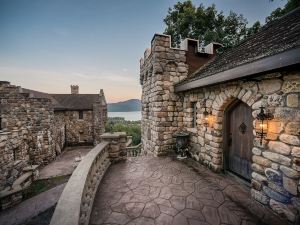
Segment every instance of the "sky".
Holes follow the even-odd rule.
[[[163,20],[167,14],[168,8],[173,6],[179,0],[51,0],[0,0],[0,80],[10,81],[14,85],[19,85],[26,88],[49,93],[70,93],[70,84],[79,84],[79,93],[98,93],[100,89],[103,89],[108,102],[116,102],[134,98],[141,98],[141,87],[139,83],[139,60],[150,43],[154,33],[163,33],[165,26]],[[201,3],[208,6],[214,3],[219,11],[222,10],[226,15],[231,10],[246,17],[250,25],[258,20],[264,23],[265,18],[275,9],[284,5],[287,0],[276,0],[272,1],[266,0],[197,0],[193,1],[197,6]]]

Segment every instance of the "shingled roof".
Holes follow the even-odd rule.
[[[54,104],[54,108],[57,110],[92,110],[93,108],[93,103],[94,103],[100,98],[99,94],[50,94],[50,96],[56,100],[58,104]]]
[[[298,8],[278,19],[264,26],[261,31],[247,39],[235,47],[217,56],[214,60],[202,67],[191,75],[191,76],[176,85],[177,87],[187,83],[220,73],[243,65],[250,64],[259,60],[296,48],[300,48],[300,6]]]
[[[107,104],[102,90],[100,94],[50,94],[33,90],[22,88],[22,93],[27,93],[32,95],[32,97],[39,98],[47,98],[51,100],[53,104],[54,108],[54,110],[92,110],[93,108],[93,103],[99,101],[103,105]]]

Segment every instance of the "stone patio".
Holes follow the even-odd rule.
[[[66,147],[65,149],[59,157],[54,161],[42,168],[39,172],[39,178],[37,179],[46,179],[59,176],[67,175],[71,175],[74,170],[76,167],[80,162],[80,161],[76,162],[74,158],[81,158],[85,156],[93,147],[94,146],[75,146],[73,147]]]
[[[102,182],[99,187],[96,195],[90,220],[90,225],[110,225],[115,224],[138,225],[201,225],[236,224],[240,225],[287,224],[283,222],[266,207],[252,200],[250,196],[250,190],[244,185],[239,184],[234,180],[222,174],[216,174],[206,169],[199,164],[191,160],[181,162],[169,157],[162,158],[142,157],[128,158],[126,162],[114,164],[109,168]]]

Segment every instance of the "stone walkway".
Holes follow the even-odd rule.
[[[57,202],[66,184],[62,184],[58,186],[42,193],[22,202],[14,207],[0,212],[0,225],[18,225],[23,224],[30,219],[36,216],[50,208],[56,205]]]
[[[138,157],[134,158],[128,158],[127,162],[111,165],[97,191],[90,220],[90,225],[111,225],[115,224],[138,225],[207,225],[230,224],[244,225],[283,224],[271,211],[251,199],[249,189],[225,176],[216,174],[206,169],[197,163],[187,160],[188,165],[168,157],[164,158]]]
[[[94,147],[92,146],[77,146],[73,147],[66,147],[64,151],[62,153],[57,159],[46,166],[39,171],[39,178],[37,179],[45,179],[59,176],[68,175],[72,174],[72,173],[76,167],[80,162],[75,162],[75,158],[78,157],[83,157]]]

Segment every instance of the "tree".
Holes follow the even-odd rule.
[[[272,12],[266,19],[266,23],[270,23],[269,22],[274,20],[280,17],[296,8],[300,6],[300,0],[288,0],[288,1],[283,8],[278,8],[273,11]],[[270,0],[273,1],[275,0]]]
[[[169,8],[168,13],[164,20],[167,27],[166,28],[164,33],[172,36],[172,45],[178,46],[183,39],[188,38],[200,39],[202,41],[207,44],[213,41],[222,43],[224,46],[223,50],[234,46],[242,40],[247,33],[246,24],[247,26],[247,20],[241,14],[239,15],[231,11],[227,17],[222,12],[218,12],[214,4],[206,8],[202,3],[197,7],[189,0],[187,1],[176,3],[173,8]]]
[[[256,21],[253,25],[253,26],[247,29],[247,32],[246,37],[249,37],[253,35],[259,31],[262,27],[262,26],[259,21]]]
[[[242,14],[239,15],[231,11],[228,16],[225,16],[222,11],[218,12],[214,4],[205,8],[203,4],[201,4],[197,7],[193,4],[191,0],[176,3],[173,8],[169,8],[168,13],[164,20],[166,28],[164,33],[172,36],[172,44],[178,47],[182,40],[186,38],[192,38],[204,41],[204,44],[208,44],[213,41],[218,42],[225,46],[220,50],[223,51],[236,45],[246,38],[251,36],[258,32],[262,27],[261,23],[258,21],[254,23],[251,27],[247,28],[247,21]],[[271,13],[266,19],[266,24],[300,6],[300,0],[289,0],[283,8],[278,8]]]

